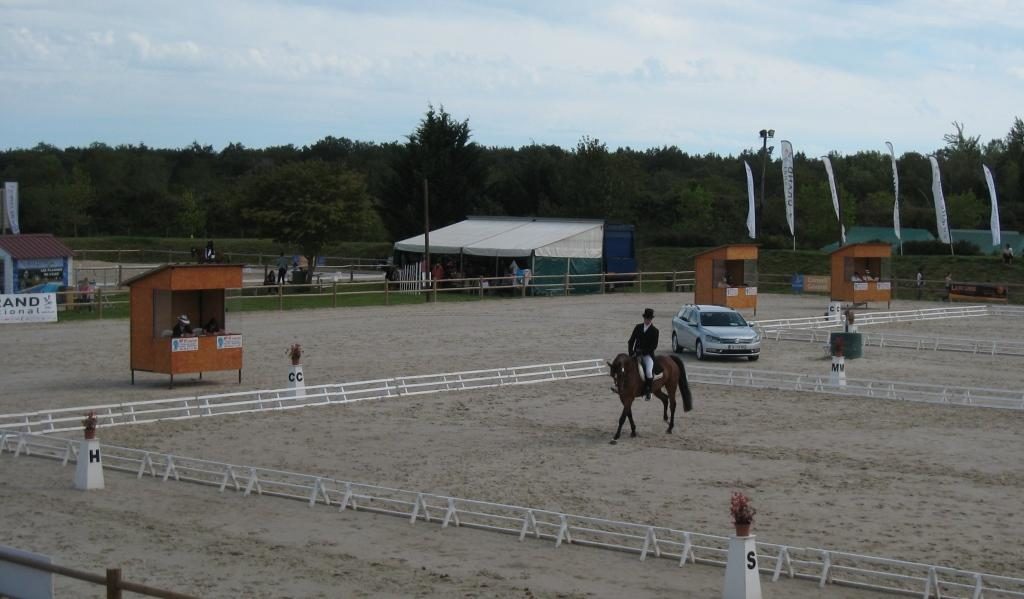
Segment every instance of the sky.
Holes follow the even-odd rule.
[[[372,142],[404,142],[431,105],[442,106],[458,120],[468,119],[475,141],[486,146],[519,147],[533,143],[573,147],[586,135],[613,148],[678,146],[689,153],[734,155],[760,146],[759,129],[772,129],[808,156],[884,149],[890,139],[898,152],[936,150],[956,120],[984,142],[1007,135],[1015,117],[1024,117],[1024,3],[1019,0],[723,0],[709,1],[497,0],[490,1],[162,0],[0,0],[0,148],[28,148],[42,142],[59,146],[139,144],[163,148],[240,143],[248,147],[310,144],[328,135]]]

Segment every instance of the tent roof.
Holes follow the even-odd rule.
[[[471,217],[466,220],[430,232],[430,249],[432,253],[445,254],[463,253],[468,255],[517,257],[534,254],[547,256],[600,258],[603,241],[603,220],[564,220],[558,219],[499,217]],[[424,252],[424,235],[419,235],[395,243],[395,250],[419,253]]]
[[[17,235],[0,235],[0,248],[16,260],[27,259],[42,259],[64,257],[73,257],[73,251],[51,234],[21,234]]]

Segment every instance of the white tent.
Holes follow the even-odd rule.
[[[603,246],[603,220],[573,220],[503,217],[471,217],[466,220],[430,232],[430,253],[435,254],[461,254],[479,256],[508,257],[531,256],[565,258],[584,258],[601,259]],[[395,243],[395,251],[424,253],[424,235],[419,235]]]

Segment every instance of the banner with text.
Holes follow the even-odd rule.
[[[782,167],[784,190],[784,194],[786,205],[786,216],[791,235],[795,237],[794,209],[794,181],[793,150],[791,142],[785,140],[781,141]]]
[[[0,323],[54,322],[58,322],[56,293],[28,293],[26,294],[0,294]]]
[[[5,182],[4,187],[5,221],[4,226],[10,229],[13,234],[20,234],[20,230],[18,214],[18,182]]]
[[[889,150],[890,154],[893,174],[894,194],[894,202],[893,217],[894,229],[897,239],[901,239],[901,228],[899,210],[899,183],[897,165],[894,149],[892,143],[887,141],[885,143]]]
[[[934,156],[929,156],[932,172],[932,186],[934,205],[935,207],[938,235],[941,241],[946,244],[951,244],[951,240],[945,203],[941,183],[939,166],[937,160]]]
[[[986,182],[989,190],[991,201],[990,226],[992,238],[992,242],[995,247],[1001,245],[1001,233],[999,212],[997,200],[996,190],[992,174],[989,168],[983,164],[983,169]]]
[[[835,183],[832,166],[828,156],[823,156],[822,160],[825,166],[831,193],[834,210],[841,229],[841,245],[845,245],[846,241],[845,226],[843,225],[841,211]]]
[[[747,182],[748,198],[748,203],[747,228],[749,237],[753,239],[756,238],[756,229],[755,206],[754,190],[752,172],[748,163],[744,161]]]

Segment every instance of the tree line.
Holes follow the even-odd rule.
[[[746,240],[747,189],[743,161],[750,163],[758,190],[763,156],[760,148],[745,149],[737,156],[691,154],[675,146],[638,150],[628,148],[610,149],[597,138],[583,137],[573,149],[538,143],[518,148],[485,147],[474,142],[468,120],[459,121],[444,109],[431,107],[403,142],[373,143],[328,136],[310,145],[248,148],[234,142],[220,151],[197,143],[178,149],[149,148],[145,144],[59,148],[42,143],[30,149],[12,149],[0,153],[0,173],[5,181],[19,181],[22,231],[72,236],[117,235],[180,237],[268,237],[299,244],[311,256],[320,242],[333,240],[374,241],[401,239],[422,232],[424,179],[429,180],[430,222],[433,229],[475,215],[595,218],[635,224],[643,245],[708,246]],[[994,171],[1003,230],[1019,230],[1024,224],[1024,121],[1016,117],[1005,137],[983,143],[956,122],[934,153],[939,159],[951,228],[988,228],[989,196],[981,165],[986,164]],[[882,151],[831,156],[846,225],[892,226],[893,188],[890,156]],[[795,159],[797,246],[814,249],[838,239],[839,230],[822,161],[797,152]],[[907,152],[898,157],[902,227],[936,230],[928,155]],[[768,158],[761,243],[768,247],[791,247],[785,215],[780,162],[775,151]]]

